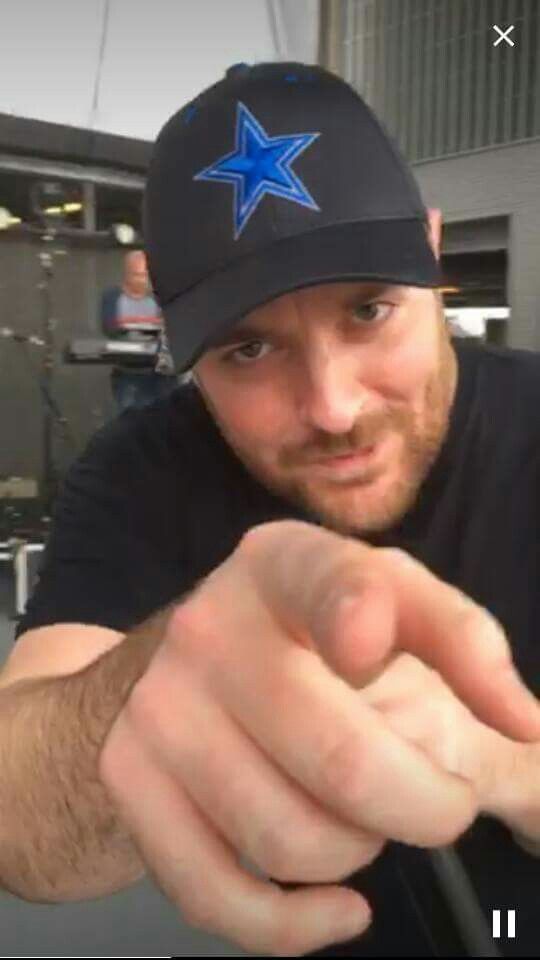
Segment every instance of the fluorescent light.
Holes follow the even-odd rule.
[[[45,208],[44,212],[45,214],[54,215],[61,215],[63,211],[61,206],[52,206]]]
[[[12,216],[11,212],[7,209],[3,207],[0,207],[0,229],[6,229],[10,225],[10,221]]]
[[[134,242],[136,237],[136,231],[130,224],[122,223],[117,223],[112,225],[112,231],[118,243],[123,244],[130,244]]]
[[[83,206],[81,202],[68,202],[63,204],[63,210],[68,213],[81,211]]]

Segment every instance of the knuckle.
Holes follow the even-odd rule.
[[[174,670],[184,671],[189,668],[192,676],[193,672],[201,677],[205,676],[222,660],[227,644],[227,631],[223,629],[218,600],[209,589],[201,589],[187,602],[177,609],[172,617],[167,642],[170,657],[167,659],[164,651],[165,666],[170,668],[170,676]]]
[[[318,772],[325,793],[331,797],[337,796],[350,798],[357,802],[367,795],[370,780],[369,775],[369,752],[366,748],[364,743],[358,736],[346,735],[326,751],[321,760]]]
[[[464,594],[459,591],[459,601],[456,613],[456,619],[458,627],[466,635],[471,636],[475,635],[480,636],[496,648],[498,652],[503,658],[502,665],[504,666],[511,656],[510,651],[511,650],[507,635],[502,625],[492,613]]]
[[[140,744],[160,744],[170,733],[171,719],[169,713],[169,704],[168,699],[165,695],[163,685],[160,680],[147,673],[138,682],[132,690],[125,708],[126,719],[134,737]]]
[[[274,520],[254,525],[244,532],[238,544],[238,549],[243,551],[250,550],[263,543],[271,537],[279,533],[286,534],[292,534],[297,533],[308,526],[305,522],[291,519],[285,519],[283,520]]]
[[[317,636],[321,638],[331,636],[340,636],[342,630],[347,628],[351,616],[353,616],[356,605],[353,601],[364,602],[372,587],[377,585],[382,581],[375,571],[351,571],[351,564],[334,567],[326,580],[317,585],[317,595],[311,613],[311,626]]]
[[[291,930],[280,930],[274,935],[270,949],[270,954],[277,957],[289,957],[298,956],[305,952],[305,946],[300,937]]]
[[[267,522],[256,524],[246,530],[241,537],[239,544],[240,549],[245,550],[246,548],[251,549],[252,545],[258,543],[267,536],[270,528],[275,526],[279,521]]]
[[[182,905],[182,912],[185,922],[191,927],[211,934],[215,929],[215,906],[209,902],[208,895],[204,896],[197,896],[197,891],[192,889],[188,898],[184,898]]]
[[[286,883],[335,883],[344,880],[361,867],[371,862],[379,853],[384,843],[382,839],[352,829],[344,830],[322,824],[302,829],[288,828],[286,839],[280,831],[272,831],[273,838],[280,834],[277,843],[271,838],[269,843],[261,853],[258,864],[275,880]]]
[[[476,818],[478,813],[477,800],[472,786],[467,792],[467,798],[463,803],[461,809],[455,815],[454,822],[449,825],[448,835],[444,842],[447,844],[452,843],[462,836],[465,831],[472,825]]]
[[[418,563],[408,552],[401,548],[397,547],[382,547],[377,549],[377,555],[382,559],[387,561],[391,564],[399,566],[417,566]]]
[[[318,592],[320,605],[330,611],[338,611],[342,601],[355,596],[362,597],[372,589],[386,586],[387,580],[384,570],[380,564],[373,564],[370,557],[359,560],[358,551],[347,544],[340,548],[334,561],[326,573],[320,579],[318,583]]]
[[[285,835],[284,826],[279,826],[271,823],[265,825],[256,838],[254,855],[257,866],[275,879],[283,882],[294,881],[297,877],[298,865],[295,859],[297,844],[293,842],[291,837]]]
[[[336,879],[342,880],[346,879],[356,870],[371,864],[379,855],[382,851],[386,842],[383,837],[365,833],[360,836],[357,844],[355,852],[356,853],[353,870],[349,870],[342,876]]]
[[[465,629],[470,629],[478,628],[486,619],[486,614],[471,598],[460,592],[459,591],[457,606],[455,612],[455,616],[459,626]]]
[[[477,808],[472,789],[468,793],[468,797],[463,799],[458,808],[445,815],[434,816],[430,824],[430,834],[421,845],[425,847],[442,847],[450,845],[457,841],[469,828],[477,817]]]
[[[421,846],[432,848],[445,847],[454,843],[465,831],[469,825],[469,821],[465,822],[452,820],[451,822],[434,824],[429,838]]]
[[[291,921],[288,911],[283,910],[274,914],[271,928],[263,938],[260,947],[269,955],[278,957],[297,956],[305,952],[305,943],[300,932]],[[286,894],[281,893],[278,902],[282,907]]]
[[[215,624],[215,614],[210,598],[210,592],[202,583],[196,589],[192,595],[177,606],[170,617],[167,633],[167,637],[173,645],[178,644],[183,648],[190,636],[199,636],[204,634],[212,624]]]

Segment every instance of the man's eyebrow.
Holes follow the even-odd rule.
[[[356,292],[352,292],[349,298],[351,302],[361,303],[386,294],[393,294],[400,293],[403,289],[402,285],[394,284],[375,283],[368,288]]]
[[[262,339],[268,332],[252,326],[247,322],[238,321],[231,329],[226,330],[223,334],[214,336],[209,342],[206,349],[216,349],[244,341]],[[399,285],[393,284],[375,284],[351,294],[347,298],[347,302],[357,304],[366,302],[376,296],[380,296],[390,292],[395,292]]]
[[[244,340],[260,339],[265,335],[262,331],[250,326],[245,323],[239,322],[230,329],[221,334],[211,339],[208,344],[207,349],[215,349]]]

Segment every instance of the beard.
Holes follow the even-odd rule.
[[[325,527],[343,535],[366,537],[389,530],[399,522],[414,505],[423,484],[440,451],[447,433],[456,384],[457,360],[446,329],[441,301],[436,365],[425,386],[420,411],[402,407],[378,413],[364,415],[349,433],[340,437],[319,432],[307,446],[282,450],[271,464],[254,454],[253,447],[244,446],[227,428],[200,387],[204,400],[222,436],[250,474],[272,493],[299,508]],[[391,462],[370,466],[354,479],[322,479],[309,471],[309,463],[321,459],[343,455],[378,442],[390,434],[399,437],[398,453]]]

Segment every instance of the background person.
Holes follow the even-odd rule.
[[[139,334],[131,329],[135,325],[155,326],[155,335],[159,340],[159,348],[155,363],[152,367],[136,367],[132,365],[118,363],[113,366],[111,373],[111,387],[119,412],[131,406],[140,407],[152,402],[159,397],[167,394],[178,385],[168,347],[162,316],[151,290],[145,254],[142,250],[132,250],[125,255],[122,285],[107,289],[102,295],[100,316],[102,332],[109,339],[150,339],[152,335],[147,333]]]

